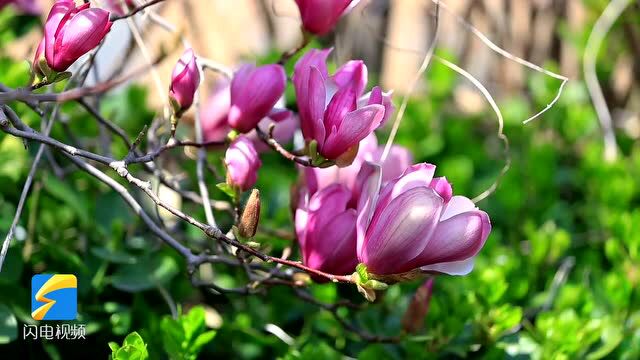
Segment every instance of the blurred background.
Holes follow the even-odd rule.
[[[216,356],[298,359],[333,358],[510,358],[559,359],[640,358],[640,117],[640,2],[631,1],[577,0],[449,0],[440,12],[436,54],[468,71],[491,92],[504,118],[504,132],[511,145],[507,156],[498,135],[498,122],[486,99],[466,78],[437,62],[432,62],[413,92],[410,86],[433,39],[435,7],[431,0],[363,0],[339,25],[334,33],[313,42],[312,47],[334,46],[332,62],[338,65],[351,58],[363,58],[370,70],[369,86],[380,83],[385,90],[394,90],[396,105],[405,94],[411,97],[396,142],[412,150],[416,161],[431,161],[453,183],[455,192],[471,197],[481,194],[499,179],[497,190],[477,204],[491,215],[493,230],[471,276],[436,278],[428,314],[419,318],[410,330],[402,322],[419,281],[392,286],[377,303],[360,310],[341,308],[338,316],[371,334],[407,336],[395,344],[371,343],[345,329],[330,313],[295,298],[289,288],[275,287],[262,296],[247,297],[209,293],[190,286],[181,259],[160,246],[112,193],[78,171],[58,174],[48,167],[41,171],[19,227],[22,235],[12,247],[0,279],[0,321],[29,322],[27,283],[33,273],[49,271],[78,273],[90,282],[79,301],[81,322],[91,324],[90,341],[98,346],[75,344],[84,350],[109,352],[106,344],[136,330],[160,358],[164,329],[160,324],[173,304],[205,308],[207,326],[217,329],[217,336],[202,349],[201,358]],[[181,52],[180,33],[202,56],[232,68],[244,61],[263,63],[276,61],[282,52],[297,46],[301,40],[299,16],[293,0],[168,0],[135,20],[115,25],[98,57],[98,79],[136,68],[163,51],[169,53],[156,70],[101,100],[101,110],[133,136],[162,108],[172,68]],[[26,60],[30,60],[41,35],[38,21],[19,16],[10,7],[0,12],[0,83],[12,86],[24,85],[28,78]],[[263,195],[262,225],[291,233],[288,189],[296,180],[296,170],[276,155],[266,153],[258,185]],[[9,227],[34,151],[25,152],[21,142],[0,133],[0,230]],[[495,53],[455,16],[474,26],[505,51],[569,78],[557,103],[527,126],[521,123],[554,101],[562,82]],[[53,131],[62,140],[71,132],[88,147],[96,146],[97,127],[75,104],[67,104],[67,128]],[[0,324],[0,341],[12,351],[63,357],[72,351],[70,345],[48,342],[31,349]],[[328,284],[311,286],[312,294],[328,304],[345,298],[363,302],[353,288]],[[240,270],[215,267],[209,270],[212,278],[228,287],[244,284]],[[192,247],[204,246],[198,233],[178,224],[167,225]],[[260,240],[276,254],[289,246],[291,241],[264,234]],[[188,165],[177,174],[185,188],[195,189],[193,168]],[[166,168],[177,170],[187,153],[164,159]],[[202,218],[201,207],[183,203],[184,210]],[[591,96],[600,86],[603,98],[596,108]],[[209,162],[220,167],[220,153],[211,152]],[[208,73],[204,93],[218,78]],[[512,162],[508,173],[499,177],[507,158]],[[25,116],[33,127],[40,121],[32,114]],[[289,90],[287,104],[295,109],[295,99]],[[144,40],[144,52],[135,41],[138,35]],[[382,144],[389,130],[378,133]],[[212,186],[213,196],[225,197]]]

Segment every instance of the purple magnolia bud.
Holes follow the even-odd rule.
[[[169,96],[172,101],[177,107],[176,112],[180,111],[183,112],[187,110],[193,103],[195,93],[200,83],[200,75],[195,55],[192,49],[188,48],[183,54],[175,66],[172,73],[171,82],[169,92]]]
[[[472,270],[475,255],[481,250],[491,230],[490,220],[486,213],[476,208],[472,201],[462,196],[454,196],[445,202],[450,187],[444,178],[434,179],[435,165],[423,163],[411,166],[402,175],[381,188],[380,167],[368,163],[362,168],[365,174],[364,189],[358,203],[357,248],[359,261],[365,264],[371,273],[382,275],[403,273],[416,269],[428,272],[445,273],[455,275],[464,275]]]
[[[295,216],[295,223],[296,233],[303,257],[304,264],[312,268],[333,274],[344,275],[352,273],[357,265],[356,248],[356,210],[347,206],[351,195],[350,190],[341,184],[334,184],[309,197],[307,193],[296,209]]]
[[[301,16],[303,28],[309,32],[318,35],[323,35],[332,30],[340,18],[346,11],[353,0],[296,0]]]
[[[269,114],[274,106],[283,95],[286,85],[286,75],[283,67],[279,65],[266,65],[258,67],[251,65],[244,65],[235,73],[231,83],[231,107],[228,116],[228,122],[234,129],[242,133],[246,133],[255,128],[260,121]]]
[[[334,160],[338,159],[345,155],[352,154],[360,142],[379,127],[385,116],[385,108],[380,94],[378,103],[370,103],[358,105],[358,100],[362,95],[367,82],[367,69],[362,61],[351,61],[342,66],[332,77],[327,74],[325,62],[330,50],[312,50],[302,57],[295,66],[293,81],[296,92],[302,131],[307,142],[316,141],[318,153],[327,159]]]
[[[257,151],[255,149],[251,140],[246,137],[241,135],[234,140],[229,147],[226,152],[224,161],[227,169],[227,183],[233,187],[236,187],[242,191],[250,189],[255,183],[257,179],[257,173],[262,164]]]
[[[79,58],[97,46],[110,30],[112,23],[109,19],[110,13],[105,10],[97,8],[89,8],[89,3],[76,7],[73,0],[58,0],[53,6],[45,24],[45,42],[44,51],[48,66],[52,69],[59,72],[65,71]]]
[[[34,15],[36,16],[41,14],[42,10],[37,1],[33,0],[0,0],[0,10],[9,4],[13,4],[19,12],[30,15]]]

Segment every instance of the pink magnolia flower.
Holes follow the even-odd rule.
[[[351,196],[351,191],[342,184],[333,184],[310,196],[306,193],[295,212],[295,228],[302,254],[304,264],[312,268],[337,275],[344,275],[352,273],[357,265],[356,246],[356,210],[347,206]]]
[[[172,73],[169,95],[173,102],[179,106],[179,111],[186,111],[193,103],[195,93],[200,83],[200,75],[195,54],[191,48],[185,51],[175,66]]]
[[[361,189],[361,184],[356,184],[356,180],[363,164],[366,162],[381,164],[382,180],[383,184],[401,175],[413,162],[413,157],[409,150],[399,145],[393,145],[385,161],[381,163],[384,146],[379,146],[375,134],[372,133],[360,142],[359,150],[352,164],[349,166],[341,168],[337,166],[332,166],[327,168],[307,167],[303,167],[304,180],[309,192],[312,194],[334,183],[340,183],[351,189],[353,194],[351,202],[357,204],[360,194]]]
[[[224,161],[227,169],[227,182],[231,185],[238,188],[243,191],[249,190],[255,183],[257,179],[257,173],[262,164],[258,154],[253,145],[252,141],[245,136],[240,135],[230,145],[226,152]]]
[[[44,53],[49,67],[54,70],[60,72],[64,71],[79,58],[97,46],[110,30],[112,23],[109,19],[110,13],[105,10],[97,8],[89,8],[90,4],[86,3],[77,7],[73,0],[57,0],[50,12],[45,24]]]
[[[30,15],[40,15],[42,11],[41,7],[36,0],[0,0],[0,9],[1,9],[10,4],[13,4],[19,12]]]
[[[135,4],[133,0],[105,0],[106,6],[114,13],[120,16],[125,15],[127,11],[127,9],[131,9],[135,8]]]
[[[301,16],[303,28],[309,32],[318,35],[323,35],[332,30],[342,15],[352,8],[351,4],[355,5],[359,1],[347,0],[296,0]]]
[[[353,272],[357,264],[356,247],[356,219],[355,214],[359,198],[368,177],[368,168],[361,166],[368,160],[379,162],[382,148],[377,146],[376,135],[372,134],[361,142],[360,150],[353,164],[344,168],[334,166],[324,169],[303,167],[304,184],[294,200],[296,232],[302,251],[305,264],[316,269],[335,274],[348,274]],[[411,154],[405,148],[395,147],[382,166],[383,177],[390,179],[397,178],[411,163]],[[404,167],[399,172],[397,167]]]
[[[358,206],[357,235],[357,252],[359,261],[365,264],[371,273],[381,275],[402,273],[417,269],[424,271],[461,275],[467,274],[472,270],[475,256],[482,248],[491,230],[490,220],[486,213],[476,208],[472,201],[462,196],[451,196],[451,187],[444,177],[434,179],[435,165],[422,163],[413,166],[406,170],[403,175],[390,182],[380,190],[381,179],[379,166],[368,164],[363,165],[363,172],[366,176]]]
[[[251,65],[244,65],[235,73],[231,83],[231,106],[228,116],[228,122],[233,128],[242,133],[246,133],[254,129],[259,122],[270,113],[275,104],[276,104],[283,94],[286,86],[286,75],[284,69],[281,65],[266,65],[258,67]]]
[[[203,132],[204,141],[221,141],[225,139],[231,128],[228,122],[228,116],[231,105],[230,92],[230,84],[226,81],[221,81],[217,85],[212,94],[202,107],[201,114],[201,125]],[[272,136],[281,144],[285,144],[291,140],[295,132],[299,127],[299,119],[291,112],[282,108],[284,105],[284,101],[278,101],[275,108],[270,111],[258,124],[261,129],[266,132],[269,128],[271,124],[276,124]],[[247,137],[252,140],[257,151],[261,153],[270,149],[257,135],[255,129],[247,133]]]
[[[346,63],[331,76],[327,73],[326,60],[332,49],[322,50],[313,49],[300,59],[295,66],[293,81],[296,92],[302,131],[307,142],[316,141],[318,153],[327,159],[335,160],[354,148],[365,138],[380,126],[385,116],[384,97],[379,87],[374,88],[366,103],[358,104],[358,100],[362,95],[367,83],[367,69],[363,62],[358,60],[353,60]]]

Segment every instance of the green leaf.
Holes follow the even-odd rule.
[[[94,247],[90,249],[92,254],[99,258],[113,263],[122,264],[136,264],[136,258],[132,255],[120,250],[112,250],[102,247]]]
[[[363,287],[375,290],[386,290],[389,286],[385,283],[380,281],[374,280],[369,280],[362,284]]]
[[[59,180],[53,176],[44,177],[44,186],[48,193],[54,197],[66,203],[70,209],[73,209],[76,214],[83,224],[83,225],[88,226],[91,222],[89,209],[89,205],[84,197],[78,195],[79,193],[71,188],[68,184]]]
[[[0,344],[5,344],[9,343],[17,338],[18,334],[17,321],[14,315],[8,307],[4,304],[0,304]]]
[[[363,263],[359,263],[356,267],[356,271],[360,279],[360,282],[364,283],[368,281],[369,279],[366,265]]]
[[[140,335],[136,332],[132,332],[124,339],[122,347],[118,346],[118,344],[114,342],[110,342],[109,346],[112,351],[112,359],[117,360],[143,360],[149,357],[146,344]]]
[[[57,73],[55,77],[51,82],[52,83],[60,82],[69,78],[72,76],[72,73],[67,71],[63,71],[65,72]]]
[[[175,319],[168,316],[164,317],[161,322],[163,345],[166,351],[172,359],[196,359],[203,346],[210,342],[216,336],[216,331],[206,331],[205,318],[205,309],[199,305],[190,310],[189,314],[184,314]]]
[[[230,185],[226,183],[218,183],[216,186],[227,195],[232,199],[235,200],[237,196],[236,192],[231,185]]]
[[[14,182],[17,182],[21,177],[27,171],[28,155],[21,140],[11,136],[5,136],[0,142],[0,177],[6,177],[10,179]]]
[[[194,340],[190,350],[193,353],[199,353],[203,346],[204,346],[213,340],[217,333],[215,330],[211,330],[201,334]]]
[[[128,265],[124,265],[118,268],[118,269],[111,278],[112,285],[118,289],[130,292],[137,292],[155,288],[159,285],[163,285],[169,282],[179,271],[176,261],[171,257],[167,255],[161,256],[149,256],[139,260],[136,264]]]

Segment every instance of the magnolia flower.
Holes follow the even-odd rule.
[[[226,152],[224,162],[227,169],[227,183],[233,187],[237,188],[243,191],[250,189],[255,183],[257,179],[257,173],[262,164],[258,154],[253,145],[252,141],[245,136],[240,135],[230,145]]]
[[[359,1],[349,0],[296,0],[300,13],[302,21],[302,25],[305,30],[316,35],[323,35],[332,30],[342,15],[352,8]]]
[[[205,141],[221,141],[225,139],[231,128],[228,122],[228,116],[231,105],[230,92],[230,84],[226,81],[221,81],[217,85],[213,92],[207,101],[203,104],[201,112],[201,125],[203,133],[203,137]],[[280,143],[283,144],[291,140],[295,132],[299,127],[299,122],[297,116],[284,108],[284,98],[281,98],[275,106],[257,125],[264,131],[267,132],[271,124],[275,124],[273,135],[274,139]],[[249,139],[253,141],[255,149],[259,152],[267,151],[269,148],[257,135],[256,130],[252,130],[246,134]]]
[[[354,60],[348,62],[338,69],[334,75],[328,76],[326,64],[326,59],[332,49],[318,50],[313,49],[300,59],[295,66],[293,81],[296,92],[302,131],[307,142],[315,141],[318,153],[329,160],[345,159],[339,163],[348,165],[356,154],[358,143],[380,126],[385,116],[384,95],[378,87],[374,88],[366,101],[358,103],[358,99],[362,97],[367,81],[367,69],[362,61]]]
[[[305,195],[295,213],[295,225],[296,233],[301,250],[304,264],[312,268],[333,274],[343,275],[352,273],[357,265],[356,248],[356,210],[347,206],[351,196],[351,191],[342,184],[334,184],[327,187],[311,196]]]
[[[228,122],[231,127],[242,133],[246,133],[255,128],[260,121],[269,114],[284,92],[286,85],[286,75],[284,69],[281,65],[266,65],[258,67],[251,65],[244,65],[235,73],[231,83],[230,93],[231,99],[231,106],[228,115]]]
[[[303,167],[304,183],[294,198],[296,233],[301,246],[304,261],[306,265],[316,269],[335,274],[347,274],[353,272],[357,264],[355,227],[357,219],[355,215],[360,194],[367,180],[367,168],[360,169],[366,161],[379,161],[383,148],[378,146],[375,135],[371,134],[361,144],[360,149],[353,164],[344,168],[334,166],[324,169]],[[393,179],[400,175],[411,163],[411,154],[404,148],[395,146],[382,166],[384,178]]]
[[[413,166],[406,170],[403,175],[391,181],[381,189],[380,167],[368,163],[363,166],[364,181],[358,207],[357,234],[357,252],[359,261],[365,264],[369,272],[379,275],[385,275],[403,273],[416,269],[424,271],[461,275],[467,274],[472,270],[475,256],[483,246],[491,230],[490,217],[483,211],[479,210],[471,200],[462,196],[452,196],[451,186],[444,177],[434,179],[435,165],[422,163]]]
[[[42,10],[37,1],[33,0],[0,0],[0,10],[9,4],[13,4],[19,12],[30,15],[40,15]]]
[[[109,20],[110,12],[97,8],[89,8],[90,4],[86,3],[76,7],[74,0],[58,0],[53,6],[45,24],[44,53],[48,66],[52,69],[59,72],[65,71],[79,58],[97,46],[110,30],[112,24]]]
[[[192,105],[195,93],[200,83],[200,75],[195,55],[192,49],[188,48],[183,54],[175,66],[172,73],[169,95],[170,98],[177,108],[176,112],[184,112]]]

